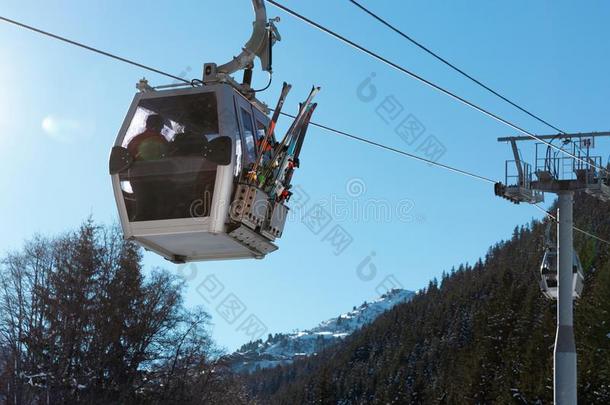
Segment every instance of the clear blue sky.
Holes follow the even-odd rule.
[[[515,206],[493,196],[493,187],[311,128],[294,181],[310,198],[305,209],[322,202],[340,204],[328,228],[316,236],[298,219],[290,220],[278,251],[262,261],[242,261],[198,264],[196,276],[189,281],[188,305],[205,304],[195,288],[211,274],[226,287],[218,299],[234,294],[247,307],[242,317],[230,325],[208,304],[214,319],[214,336],[220,345],[233,349],[249,339],[236,328],[252,313],[272,332],[306,328],[376,296],[376,287],[387,275],[394,275],[404,288],[416,290],[454,265],[483,256],[490,245],[510,235],[514,227],[541,215],[532,206]],[[97,220],[109,224],[117,219],[107,168],[108,153],[132,98],[137,80],[145,75],[156,86],[170,80],[1,23],[0,28],[0,165],[0,250],[16,248],[35,233],[55,234],[75,227],[90,214]],[[457,2],[401,2],[386,0],[363,2],[465,70],[568,131],[608,130],[610,79],[606,71],[610,61],[610,3],[594,0],[581,7],[569,1]],[[275,82],[260,98],[273,105],[283,80],[294,84],[286,109],[294,111],[313,83],[322,86],[315,120],[412,152],[429,134],[437,137],[447,150],[440,161],[503,180],[505,159],[510,158],[509,146],[497,143],[495,138],[515,132],[360,54],[268,5],[269,16],[280,15],[283,40],[275,49]],[[1,14],[52,31],[189,78],[199,77],[203,62],[223,63],[237,53],[250,34],[252,14],[249,0],[199,1],[46,1],[2,0]],[[346,1],[288,1],[284,3],[422,74],[539,134],[550,130],[499,101],[374,22]],[[391,95],[404,108],[397,121],[412,113],[427,129],[420,141],[408,146],[393,130],[398,121],[388,124],[375,112],[379,103]],[[392,207],[410,207],[410,221],[394,215],[385,221],[363,218],[362,211],[370,202]],[[323,236],[333,225],[341,225],[354,240],[338,257]],[[357,96],[358,85],[373,73],[378,99],[367,103]],[[372,252],[377,272],[369,282],[358,276],[357,267]],[[147,253],[146,264],[177,271],[176,267]],[[352,198],[345,186],[364,184],[364,193]],[[265,85],[266,75],[256,73],[256,86]]]

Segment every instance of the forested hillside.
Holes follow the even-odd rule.
[[[264,370],[249,376],[249,390],[263,403],[294,404],[305,403],[328,404],[389,404],[428,403],[433,404],[552,403],[552,354],[554,342],[556,305],[542,297],[538,287],[537,270],[540,264],[545,223],[536,222],[515,229],[512,239],[491,247],[485,257],[473,265],[462,265],[444,275],[441,281],[434,280],[409,303],[399,305],[337,347],[330,348],[316,357],[300,360],[291,365]],[[574,308],[579,372],[579,401],[584,404],[610,404],[610,266],[608,245],[576,233],[575,243],[586,272],[585,292]],[[584,196],[577,198],[576,225],[610,240],[610,209],[607,205]]]
[[[434,280],[408,302],[394,307],[340,343],[310,357],[247,376],[230,375],[228,368],[218,361],[219,354],[209,336],[208,315],[200,309],[185,309],[182,298],[183,282],[164,271],[154,271],[144,276],[139,247],[122,240],[118,229],[108,229],[87,221],[79,230],[54,238],[34,238],[19,251],[6,254],[0,263],[0,403],[17,404],[35,403],[232,404],[252,403],[265,404],[389,404],[429,403],[433,404],[552,403],[552,354],[555,331],[555,304],[543,298],[538,286],[537,273],[541,258],[545,223],[536,222],[515,229],[513,237],[490,248],[486,256],[473,265],[465,264],[447,272],[440,281]],[[576,247],[587,274],[583,298],[576,302],[575,332],[579,359],[579,401],[584,404],[610,404],[610,265],[608,245],[576,232]],[[610,207],[588,197],[578,198],[575,224],[610,241]]]

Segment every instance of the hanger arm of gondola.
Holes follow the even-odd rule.
[[[222,65],[218,65],[211,63],[206,64],[204,68],[204,82],[231,81],[231,75],[237,72],[244,70],[244,84],[249,88],[252,77],[252,69],[254,65],[254,61],[258,57],[260,61],[262,70],[272,73],[272,48],[275,42],[281,39],[275,23],[279,21],[277,18],[268,20],[264,0],[252,0],[255,15],[255,19],[251,36],[242,49],[241,53],[230,61]]]

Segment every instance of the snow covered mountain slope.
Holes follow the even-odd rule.
[[[349,312],[322,322],[317,326],[309,330],[271,335],[264,341],[260,340],[254,341],[244,345],[237,351],[226,358],[234,371],[239,372],[251,372],[259,368],[273,367],[279,364],[289,364],[297,357],[314,355],[325,348],[338,342],[347,336],[375,320],[379,315],[400,303],[408,301],[414,296],[413,292],[400,289],[393,289],[373,302],[366,302]]]

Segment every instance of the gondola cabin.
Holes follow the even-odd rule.
[[[156,91],[144,86],[134,99],[116,139],[110,160],[112,185],[125,238],[133,240],[173,262],[249,258],[261,258],[277,249],[273,239],[281,236],[288,209],[282,202],[275,201],[259,189],[242,182],[244,169],[251,166],[257,158],[257,140],[264,136],[270,121],[262,104],[246,98],[230,84],[217,83],[200,86]]]
[[[558,296],[557,250],[554,246],[546,247],[540,270],[540,287],[544,296],[550,299],[556,300]],[[573,258],[573,275],[572,284],[573,298],[580,298],[584,284],[584,276],[581,262],[576,251],[574,249]]]
[[[129,239],[175,263],[209,260],[260,258],[278,249],[273,242],[282,235],[288,212],[287,204],[291,195],[291,180],[295,169],[299,167],[299,156],[308,125],[316,105],[312,100],[320,89],[314,86],[282,140],[276,142],[274,129],[291,86],[285,82],[272,118],[268,116],[269,109],[255,97],[258,91],[251,88],[253,66],[256,58],[260,60],[262,70],[272,75],[272,45],[281,39],[275,23],[280,19],[268,19],[264,0],[252,0],[255,17],[252,35],[239,54],[226,64],[205,63],[202,80],[193,80],[190,84],[165,86],[154,89],[143,79],[137,87],[140,91],[134,98],[112,149],[109,166],[114,194],[125,239]],[[231,74],[244,70],[243,83],[238,83]]]

